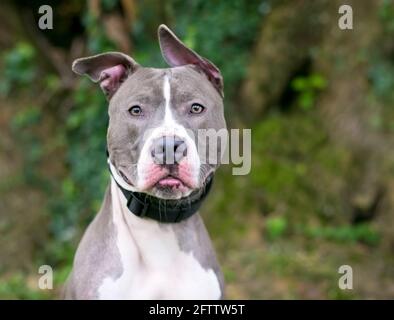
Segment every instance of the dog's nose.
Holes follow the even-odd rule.
[[[155,162],[155,163],[165,165],[178,164],[181,160],[183,158],[187,155],[187,150],[186,143],[181,139],[177,137],[173,136],[164,136],[154,140],[151,152],[151,154]]]

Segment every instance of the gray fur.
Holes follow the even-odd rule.
[[[112,163],[117,170],[121,171],[133,186],[137,179],[136,165],[145,142],[143,133],[160,125],[165,113],[165,100],[163,96],[163,87],[164,77],[168,78],[171,84],[171,113],[176,122],[196,134],[198,129],[226,129],[223,107],[223,82],[219,69],[210,62],[185,46],[168,28],[162,25],[159,29],[160,44],[164,58],[170,64],[171,68],[162,69],[148,68],[139,65],[130,57],[124,54],[113,52],[76,60],[73,65],[73,70],[79,74],[86,74],[95,82],[99,82],[109,101],[109,124],[107,136],[107,144]],[[106,192],[103,204],[98,214],[86,231],[75,256],[74,267],[65,290],[65,299],[99,299],[98,290],[105,279],[109,278],[116,280],[124,273],[120,253],[117,244],[117,229],[113,221],[112,195],[110,186]],[[204,270],[212,269],[218,280],[222,297],[224,289],[224,281],[209,236],[198,213],[187,220],[172,224],[160,224],[161,228],[172,230],[176,237],[180,250],[192,254]],[[206,177],[217,169],[218,164],[205,164],[200,167],[200,188],[204,187]],[[206,112],[198,117],[189,116],[188,109],[192,103],[200,103],[206,107]],[[132,105],[143,106],[144,112],[143,116],[134,119],[128,111]],[[154,188],[150,193],[156,196],[161,196]],[[134,230],[129,230],[132,236]]]
[[[98,299],[98,294],[97,289],[101,284],[103,279],[109,276],[115,279],[119,277],[123,272],[118,249],[116,245],[116,241],[117,231],[112,220],[111,195],[110,188],[107,188],[103,204],[99,212],[87,229],[79,245],[74,261],[74,269],[68,279],[64,294],[66,299]]]

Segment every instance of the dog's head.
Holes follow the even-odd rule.
[[[192,191],[203,187],[206,180],[218,166],[222,150],[221,144],[210,145],[211,140],[198,138],[204,136],[204,130],[209,129],[218,132],[226,128],[223,109],[223,81],[219,69],[212,63],[184,45],[166,26],[160,25],[158,32],[160,45],[163,57],[171,67],[166,69],[159,69],[142,67],[130,57],[122,53],[114,52],[78,59],[73,64],[73,71],[81,75],[86,74],[95,82],[99,82],[109,102],[109,125],[107,137],[107,143],[112,171],[130,190],[147,193],[163,199],[177,199],[188,196]],[[212,162],[212,154],[217,155]]]

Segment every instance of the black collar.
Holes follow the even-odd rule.
[[[130,212],[139,217],[147,217],[163,223],[174,223],[179,222],[188,218],[197,212],[210,190],[213,182],[213,175],[209,176],[205,186],[203,189],[194,191],[191,195],[180,200],[165,200],[144,193],[134,192],[126,189],[120,185],[113,173],[110,166],[109,161],[108,161],[110,173],[127,200],[127,206]]]

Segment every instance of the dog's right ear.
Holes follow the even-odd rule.
[[[72,70],[79,75],[86,75],[94,82],[99,82],[101,87],[109,101],[129,75],[133,73],[139,66],[132,58],[125,54],[118,52],[109,52],[107,53],[100,54],[93,56],[77,59],[72,63]]]

